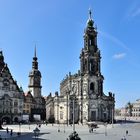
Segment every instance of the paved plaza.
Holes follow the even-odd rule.
[[[76,130],[79,135],[79,136],[81,139],[82,140],[121,140],[125,135],[126,139],[127,140],[140,140],[140,123],[125,123],[121,124],[114,124],[112,129],[112,125],[107,125],[107,127],[106,127],[103,125],[99,125],[99,128],[95,129],[94,129],[93,133],[89,133],[89,130],[87,125],[76,125]],[[62,125],[58,126],[60,125],[54,124],[53,126],[49,124],[49,125],[46,126],[44,123],[39,129],[40,129],[40,134],[38,138],[40,140],[66,140],[71,132],[73,131],[73,127],[72,126]],[[28,140],[35,139],[33,131],[36,127],[38,125],[32,124],[34,125],[21,125],[21,127],[18,125],[7,125],[3,127],[6,129],[8,126],[9,130],[12,129],[13,129],[13,131],[12,140]],[[0,130],[0,135],[4,138],[11,139],[11,138],[10,134],[7,134],[5,130]],[[17,132],[18,132],[20,131],[22,135],[18,137],[17,136]],[[128,130],[128,134],[126,137],[126,130]],[[57,131],[60,130],[60,132]]]

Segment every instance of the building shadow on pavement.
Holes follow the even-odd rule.
[[[47,133],[40,133],[38,137],[35,137],[34,133],[31,133],[26,135],[22,135],[16,138],[19,140],[32,140],[30,139],[37,140],[50,140],[45,138],[40,138],[41,136],[46,134],[50,134],[50,132],[45,132]]]

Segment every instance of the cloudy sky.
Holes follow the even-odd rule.
[[[116,96],[116,107],[120,107],[125,105],[129,101],[133,102],[140,97],[140,44],[140,0],[105,0],[107,1],[99,0],[27,0],[0,0],[0,49],[2,50],[5,57],[5,61],[8,65],[13,76],[17,81],[17,83],[23,87],[24,91],[28,91],[28,86],[29,80],[28,76],[32,66],[32,59],[34,52],[34,46],[37,45],[37,53],[39,64],[39,69],[42,74],[42,94],[47,95],[51,92],[59,91],[59,86],[65,75],[71,71],[73,74],[77,72],[80,67],[79,55],[83,45],[83,35],[88,17],[88,12],[89,6],[92,10],[93,18],[98,31],[98,46],[101,51],[102,60],[101,65],[101,71],[105,78],[104,83],[104,93],[106,94],[111,90]]]

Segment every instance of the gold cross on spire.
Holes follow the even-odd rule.
[[[89,8],[89,9],[89,18],[90,20],[92,15],[91,8]]]

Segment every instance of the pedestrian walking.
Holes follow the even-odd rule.
[[[126,137],[128,134],[128,130],[126,130]]]
[[[125,136],[123,140],[126,140]]]
[[[11,129],[10,135],[12,136],[13,134],[13,130]]]
[[[6,130],[8,134],[9,132],[9,130],[7,126]]]

